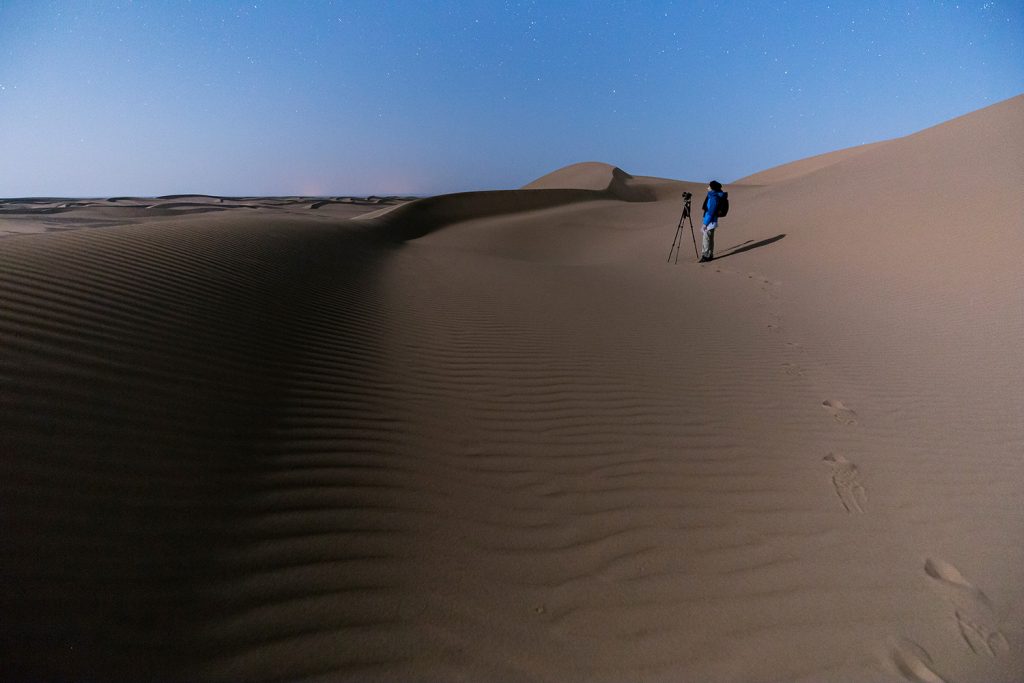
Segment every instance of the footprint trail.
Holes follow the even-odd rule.
[[[915,642],[902,638],[893,648],[891,654],[892,661],[896,668],[906,679],[915,683],[946,683],[946,681],[931,668],[931,659],[929,654]]]
[[[844,405],[842,401],[828,399],[822,402],[822,406],[831,414],[836,421],[842,424],[851,425],[857,424],[857,415],[853,410]]]
[[[822,459],[832,465],[832,481],[838,496],[847,512],[851,514],[865,512],[867,500],[866,491],[859,478],[859,471],[856,465],[849,461],[842,455],[830,453]]]
[[[999,623],[993,606],[985,594],[963,577],[957,568],[945,561],[938,559],[929,558],[924,565],[924,571],[946,600],[952,604],[961,635],[973,652],[994,657],[1009,650],[1009,645],[1005,637],[999,630]]]

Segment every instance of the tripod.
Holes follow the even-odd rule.
[[[699,254],[696,243],[691,213],[691,204],[692,194],[688,192],[683,192],[682,197],[684,202],[683,211],[676,230],[675,235],[668,257],[669,263],[672,259],[672,252],[674,249],[676,254],[675,263],[678,263],[679,251],[682,241],[682,232],[684,224],[688,219],[695,252],[699,259]]]

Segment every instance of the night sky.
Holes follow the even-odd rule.
[[[731,180],[778,164],[828,151],[905,135],[1024,92],[1024,2],[853,1],[845,2],[600,2],[339,1],[333,2],[62,2],[0,0],[0,197],[150,195],[191,192],[240,195],[426,194],[516,187],[557,168],[580,161],[607,161],[632,173],[692,180]]]

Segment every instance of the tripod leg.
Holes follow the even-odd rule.
[[[682,231],[686,220],[690,215],[690,199],[688,194],[684,193],[684,204],[683,211],[679,220],[672,245],[668,257],[668,261],[671,262],[673,248],[676,252],[676,264],[678,263],[679,251],[681,249],[682,237]],[[691,221],[690,219],[692,234],[692,218]]]
[[[680,223],[675,234],[674,238],[668,257],[667,262],[671,262],[673,249],[677,252],[677,259],[678,257],[678,244],[681,243],[681,232],[682,224]]]

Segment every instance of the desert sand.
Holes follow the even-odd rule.
[[[159,199],[5,200],[0,206],[0,421],[0,602],[0,677],[4,680],[407,681],[1004,681],[1024,681],[1024,185],[1024,95],[910,136],[795,162],[727,184],[732,208],[718,229],[716,261],[697,265],[687,224],[678,263],[666,261],[687,190],[698,218],[707,178],[689,182],[638,176],[600,162],[572,165],[516,189],[409,199],[164,197]]]

